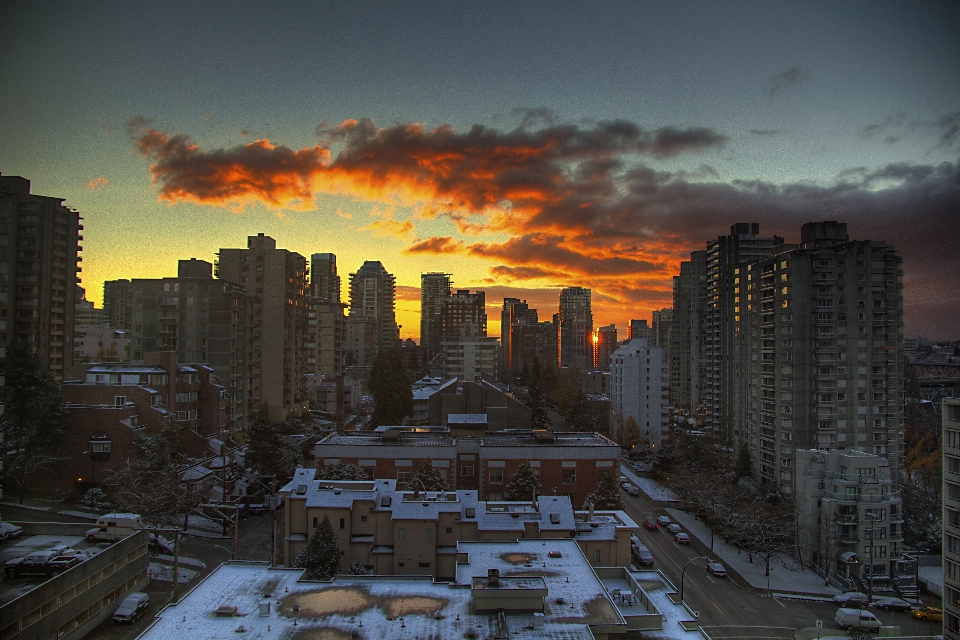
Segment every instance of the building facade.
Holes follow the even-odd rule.
[[[652,447],[660,447],[669,432],[669,397],[668,372],[662,348],[649,345],[647,339],[635,339],[626,343],[616,350],[611,358],[610,377],[610,398],[611,432],[616,435],[618,427],[631,416],[640,428],[641,442]]]
[[[594,353],[593,360],[593,369],[601,371],[610,371],[610,366],[611,358],[614,352],[619,346],[616,326],[613,324],[599,328],[594,338],[593,349]]]
[[[746,442],[754,456],[756,476],[764,486],[789,494],[798,470],[793,452],[799,448],[854,449],[886,457],[894,479],[903,467],[903,311],[901,259],[892,246],[880,241],[851,241],[844,223],[822,222],[804,224],[799,247],[787,248],[740,268],[735,279],[732,433],[735,446]]]
[[[366,261],[357,272],[350,274],[350,315],[374,318],[377,326],[376,337],[376,347],[366,349],[372,351],[374,356],[379,348],[389,348],[395,346],[399,339],[399,330],[395,317],[395,277],[387,271],[379,261]]]
[[[129,334],[131,343],[129,360],[142,361],[149,352],[172,351],[180,362],[200,362],[209,364],[229,395],[230,431],[238,433],[245,429],[250,412],[247,381],[244,371],[249,353],[245,294],[243,287],[229,281],[212,278],[212,264],[201,259],[179,260],[177,276],[157,279],[135,279],[130,282],[132,293],[132,329]]]
[[[128,331],[132,328],[133,296],[132,281],[124,279],[104,281],[103,310],[104,319],[111,328]]]
[[[310,276],[310,296],[336,303],[341,302],[341,280],[337,272],[336,255],[332,253],[315,253],[311,255]]]
[[[690,412],[696,411],[701,405],[699,381],[702,358],[703,341],[702,337],[706,278],[706,251],[693,251],[690,261],[681,262],[679,275],[673,278],[673,320],[671,326],[669,354],[671,359],[669,363],[671,400],[675,407]]]
[[[902,501],[891,474],[888,460],[881,456],[853,450],[836,450],[828,451],[801,449],[796,452],[796,460],[799,471],[796,480],[796,495],[798,538],[802,554],[820,574],[827,577],[842,591],[859,591],[901,596],[916,593],[914,560],[905,559],[902,546],[904,534]]]
[[[444,302],[451,295],[451,274],[432,272],[421,274],[421,315],[420,336],[421,346],[426,348],[429,359],[441,352],[441,312]]]
[[[443,299],[440,304],[440,329],[441,341],[445,338],[454,338],[462,336],[476,336],[485,337],[487,333],[487,317],[485,311],[485,294],[482,290],[471,294],[468,290],[459,290]]]
[[[943,489],[943,511],[942,515],[943,537],[942,551],[944,592],[943,597],[943,636],[951,640],[960,640],[960,397],[943,398],[942,405]]]
[[[246,387],[247,415],[263,410],[271,421],[284,421],[301,415],[307,406],[305,341],[307,334],[306,259],[297,253],[277,248],[275,239],[261,234],[248,237],[247,248],[220,248],[218,256],[217,277],[244,287],[244,324],[247,328],[246,353],[244,374]]]
[[[342,461],[362,467],[372,480],[393,479],[403,489],[421,463],[427,460],[443,474],[450,489],[479,491],[479,498],[486,500],[500,500],[513,474],[522,462],[529,462],[539,475],[541,495],[567,495],[575,505],[582,505],[588,494],[595,490],[600,471],[618,474],[620,447],[600,434],[585,433],[523,432],[518,433],[502,432],[475,437],[453,437],[437,434],[422,434],[397,429],[380,434],[342,435],[333,434],[318,442],[315,449],[318,469]]]
[[[0,349],[0,357],[5,353],[5,347],[15,340],[24,340],[34,348],[47,368],[58,381],[72,365],[74,351],[74,332],[76,297],[82,258],[80,254],[83,227],[79,213],[62,205],[63,199],[32,194],[29,180],[18,176],[0,176]]]
[[[593,324],[590,289],[579,287],[564,288],[560,293],[558,338],[559,348],[559,367],[578,367],[583,371],[591,366],[593,354],[592,344]]]

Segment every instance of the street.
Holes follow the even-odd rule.
[[[790,639],[798,629],[815,626],[817,620],[822,621],[825,633],[846,634],[834,620],[838,604],[814,600],[775,598],[765,595],[728,569],[728,578],[716,578],[706,570],[707,559],[694,559],[702,556],[717,557],[710,552],[708,539],[705,544],[692,535],[690,545],[678,545],[667,530],[647,530],[641,526],[639,539],[650,548],[655,560],[654,568],[664,573],[679,590],[683,585],[683,600],[699,615],[698,619],[712,639]],[[870,608],[883,624],[900,626],[902,635],[940,635],[940,624],[917,620],[906,612],[887,612]],[[667,514],[665,506],[676,507],[676,503],[660,503],[651,499],[642,492],[636,498],[622,492],[625,511],[638,523]]]

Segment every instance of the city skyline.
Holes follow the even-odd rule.
[[[425,5],[421,16],[383,5],[370,12],[246,6],[223,12],[216,5],[105,5],[95,13],[62,2],[13,7],[0,78],[8,89],[0,100],[0,173],[31,179],[34,194],[62,197],[84,217],[83,283],[89,298],[101,303],[104,280],[174,277],[178,259],[214,260],[218,247],[244,247],[247,236],[265,233],[309,260],[313,253],[334,253],[343,278],[373,259],[397,277],[397,321],[403,338],[420,336],[420,273],[451,273],[453,288],[485,291],[490,335],[497,335],[503,297],[520,298],[547,317],[557,310],[561,288],[591,288],[595,327],[649,318],[653,310],[672,306],[672,280],[681,262],[739,222],[758,222],[761,234],[798,242],[802,223],[823,220],[847,222],[852,240],[887,240],[903,257],[906,334],[942,339],[960,338],[960,179],[960,38],[954,30],[960,11],[954,4],[754,4],[610,5],[601,13],[585,5]]]

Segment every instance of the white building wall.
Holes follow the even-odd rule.
[[[610,373],[611,432],[615,440],[617,436],[615,431],[620,420],[626,421],[631,415],[640,427],[641,438],[655,447],[661,446],[668,425],[664,419],[663,387],[666,383],[666,366],[663,348],[649,345],[648,339],[633,339],[616,350],[611,358]]]

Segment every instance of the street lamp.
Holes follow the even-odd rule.
[[[682,571],[681,578],[680,601],[682,604],[683,600],[684,580],[686,567],[696,560],[701,559],[710,559],[706,556],[699,556],[690,559],[684,566]]]

